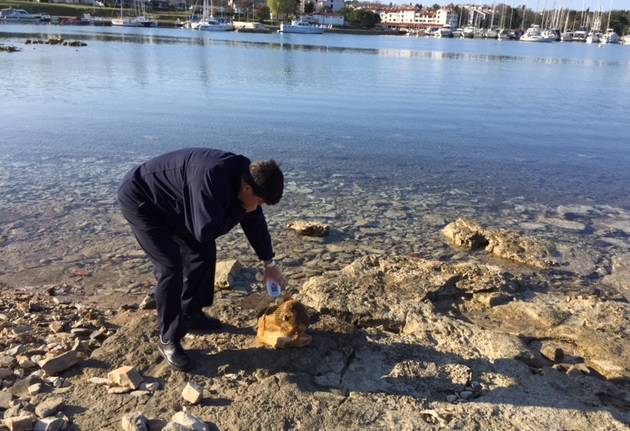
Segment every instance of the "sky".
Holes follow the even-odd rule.
[[[523,4],[535,10],[540,10],[544,8],[553,9],[554,7],[567,8],[578,10],[582,8],[584,2],[584,9],[589,8],[593,10],[608,10],[610,0],[503,0],[505,1],[496,0],[495,3],[505,3],[514,6]],[[464,3],[479,4],[492,4],[493,0],[454,0],[450,1],[446,0],[415,0],[393,0],[394,3],[405,4],[410,2],[414,3],[429,4],[434,4],[436,3],[445,5],[451,3],[460,4]],[[612,9],[621,9],[630,10],[630,0],[612,0]],[[388,0],[381,0],[382,3],[388,3]]]

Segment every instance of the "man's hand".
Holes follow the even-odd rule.
[[[274,261],[270,261],[264,262],[264,277],[263,281],[266,285],[267,280],[271,280],[279,284],[283,289],[286,285],[286,281],[280,270],[276,265]]]

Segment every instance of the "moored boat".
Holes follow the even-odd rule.
[[[120,9],[120,16],[117,18],[111,18],[111,26],[132,27],[158,27],[158,22],[146,16],[145,6],[143,0],[134,0],[133,7],[133,12],[135,16],[129,16],[127,17],[123,16],[123,0],[121,0]]]
[[[472,38],[479,37],[480,33],[478,29],[472,26],[468,26],[463,29],[463,37],[466,38]]]
[[[435,38],[449,38],[453,37],[453,32],[451,26],[447,24],[440,28],[436,31],[433,34]]]
[[[323,34],[325,30],[324,28],[314,25],[306,21],[300,20],[295,20],[289,24],[281,23],[280,27],[279,32],[286,33],[311,34]]]
[[[509,30],[505,29],[501,29],[498,31],[497,38],[499,40],[509,40],[513,39],[513,35]]]
[[[572,39],[573,41],[582,42],[586,42],[587,36],[588,38],[588,33],[585,28],[580,28],[580,29],[573,32]]]
[[[602,38],[602,34],[598,32],[592,31],[588,33],[588,35],[585,42],[588,44],[592,44],[593,43],[597,44],[601,42]]]
[[[38,14],[31,14],[23,9],[16,9],[12,7],[0,10],[0,22],[13,23],[35,23],[42,22],[42,16]]]
[[[496,39],[498,36],[499,31],[495,28],[489,28],[491,29],[487,29],[483,35],[484,38],[491,39]]]
[[[602,37],[602,43],[616,44],[620,42],[621,38],[619,36],[614,30],[613,28],[608,28],[605,33]]]
[[[561,41],[566,42],[573,41],[573,32],[567,31],[568,32],[563,32],[561,35]]]
[[[134,17],[129,17],[111,18],[111,26],[134,27],[157,27],[158,25],[157,21],[151,19],[143,15]]]
[[[202,17],[199,19],[192,19],[183,26],[186,28],[190,28],[196,30],[215,32],[233,31],[234,27],[233,23],[227,19],[217,18],[213,17],[213,10],[214,10],[212,2],[208,3],[208,0],[203,1]]]
[[[548,35],[544,34],[541,30],[539,25],[535,24],[528,28],[526,32],[521,36],[520,40],[527,42],[552,42],[553,38]]]

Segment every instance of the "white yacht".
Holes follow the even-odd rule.
[[[498,31],[497,38],[499,40],[510,40],[514,37],[513,36],[509,30],[505,29],[501,29]]]
[[[457,28],[452,32],[452,36],[455,38],[462,38],[463,36],[463,29],[461,28]]]
[[[480,30],[472,26],[468,26],[463,29],[463,37],[466,38],[471,38],[480,37]]]
[[[134,27],[157,27],[158,25],[157,21],[153,20],[146,16],[145,6],[143,0],[134,0],[133,9],[134,16],[124,17],[123,14],[123,0],[121,0],[120,11],[120,17],[111,19],[111,26]]]
[[[26,10],[20,9],[9,8],[0,10],[0,22],[23,23],[36,23],[41,21],[41,15],[37,14],[29,14]]]
[[[573,41],[584,42],[585,42],[588,36],[588,32],[583,28],[580,29],[573,32],[572,39]]]
[[[602,38],[601,42],[604,43],[616,44],[620,42],[621,38],[619,36],[614,30],[613,28],[608,28]]]
[[[228,20],[214,17],[213,14],[213,7],[212,2],[208,3],[208,0],[204,0],[203,3],[202,15],[201,19],[196,20],[192,20],[184,27],[198,30],[216,32],[234,31],[234,26],[232,22]]]
[[[563,32],[561,35],[561,41],[566,42],[573,41],[573,32],[567,31],[568,32]]]
[[[630,35],[624,35],[621,40],[624,45],[630,45]]]
[[[553,38],[546,34],[543,34],[541,30],[539,25],[533,24],[520,38],[521,41],[532,42],[552,42]]]
[[[602,40],[602,34],[599,32],[590,31],[586,39],[586,43],[590,44],[593,43],[597,44],[601,42]]]
[[[112,26],[133,27],[157,27],[158,25],[157,21],[151,19],[143,15],[139,16],[133,17],[128,17],[112,18],[111,21]]]
[[[432,34],[436,38],[449,38],[453,37],[453,32],[451,26],[447,24],[440,28]]]
[[[484,34],[484,38],[491,39],[497,39],[498,35],[499,32],[497,28],[490,28],[486,30]]]
[[[289,24],[281,23],[280,27],[279,32],[286,33],[313,34],[323,34],[325,30],[324,28],[314,25],[306,21],[300,20],[296,20],[298,21],[293,21]]]

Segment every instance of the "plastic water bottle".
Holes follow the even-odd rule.
[[[267,280],[266,285],[267,290],[268,294],[272,297],[277,297],[281,295],[282,291],[281,287],[279,284],[272,280]]]

